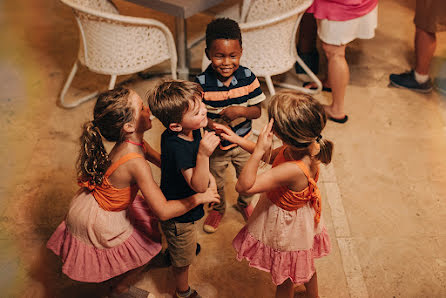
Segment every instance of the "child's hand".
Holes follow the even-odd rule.
[[[263,154],[269,150],[270,150],[272,143],[273,138],[273,134],[272,129],[274,121],[275,120],[271,119],[268,124],[264,127],[258,138],[257,143],[255,149],[255,151],[259,151]]]
[[[218,135],[223,139],[231,142],[232,143],[238,144],[238,142],[237,142],[240,138],[231,128],[225,125],[217,123],[214,123],[214,129],[217,135]]]
[[[210,187],[203,193],[197,193],[194,195],[192,196],[194,197],[196,201],[196,205],[205,204],[213,204],[218,203],[221,201],[219,199],[220,197],[217,191],[217,188],[215,187]]]
[[[221,118],[228,123],[229,123],[233,120],[239,118],[243,113],[243,108],[245,107],[235,106],[231,106],[224,109],[224,110],[220,112]]]
[[[220,140],[218,136],[216,136],[215,132],[211,132],[205,131],[201,141],[200,142],[198,154],[202,154],[206,156],[206,157],[210,157],[213,152],[220,142]]]

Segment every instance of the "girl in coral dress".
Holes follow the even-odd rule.
[[[131,286],[131,282],[142,269],[161,249],[160,236],[157,225],[158,219],[165,220],[182,215],[200,204],[219,201],[216,189],[210,189],[206,192],[181,200],[167,201],[153,179],[150,167],[146,159],[160,166],[160,155],[143,140],[143,133],[151,128],[150,112],[136,92],[125,88],[117,88],[100,95],[94,108],[94,120],[84,124],[81,138],[81,147],[77,166],[80,189],[72,200],[66,219],[60,224],[47,243],[47,247],[62,259],[64,273],[73,280],[98,283],[119,276],[111,297],[152,297],[147,291]],[[116,144],[108,155],[103,145],[102,137]],[[139,189],[143,196],[137,196]]]
[[[263,130],[256,144],[235,135],[224,126],[219,126],[223,138],[238,144],[252,154],[240,175],[235,189],[239,192],[247,195],[262,193],[259,201],[247,223],[233,241],[238,260],[247,259],[250,266],[270,273],[274,284],[277,285],[276,297],[292,297],[294,284],[305,284],[307,295],[311,297],[318,297],[317,277],[313,259],[327,255],[330,251],[330,241],[321,216],[321,202],[320,193],[316,183],[318,179],[320,162],[327,164],[331,161],[333,144],[320,135],[326,123],[326,117],[323,106],[310,96],[293,91],[285,91],[272,96],[268,110],[270,122]],[[257,171],[262,159],[271,163],[273,168],[257,175]],[[271,151],[273,134],[283,141],[284,145]]]

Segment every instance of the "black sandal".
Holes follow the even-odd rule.
[[[336,118],[329,116],[328,119],[334,122],[342,124],[348,121],[348,116],[346,115],[342,118]]]
[[[332,92],[332,89],[328,87],[322,86],[322,91],[328,92]],[[303,85],[303,87],[305,87],[309,85],[315,83],[313,82],[304,82]],[[311,87],[307,89],[313,90],[315,90],[318,88],[316,87]]]

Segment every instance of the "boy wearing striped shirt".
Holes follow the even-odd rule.
[[[260,104],[265,98],[258,80],[254,74],[247,68],[239,65],[242,52],[242,41],[240,29],[236,21],[226,18],[218,18],[208,24],[206,31],[206,54],[211,63],[205,71],[196,77],[196,82],[200,84],[204,91],[204,102],[208,110],[208,128],[213,129],[214,122],[227,125],[240,136],[248,138],[251,133],[252,119],[260,118],[261,112]],[[213,206],[204,223],[204,230],[209,233],[215,232],[224,214],[226,207],[224,191],[225,177],[225,172],[230,162],[235,168],[237,178],[249,157],[249,153],[235,144],[222,140],[220,147],[216,149],[210,158],[210,171],[215,177],[220,198],[220,203]],[[247,221],[253,209],[249,202],[251,198],[239,195],[237,202],[237,208]]]

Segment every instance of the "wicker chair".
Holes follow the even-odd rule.
[[[107,0],[60,0],[73,9],[80,33],[80,44],[77,59],[73,66],[60,95],[60,104],[66,108],[72,108],[96,96],[100,92],[95,92],[70,103],[63,102],[65,95],[77,71],[79,62],[90,70],[94,72],[111,76],[109,90],[113,89],[118,75],[125,75],[139,72],[164,61],[170,58],[172,77],[176,79],[177,54],[172,34],[166,26],[158,21],[150,19],[125,16],[120,15],[113,3]]]
[[[312,90],[295,85],[280,83],[275,84],[285,88],[293,89],[312,94],[320,92],[322,88],[322,84],[317,77],[307,66],[297,54],[296,45],[296,33],[302,17],[307,8],[312,4],[313,0],[251,0],[247,11],[246,22],[239,24],[242,33],[243,45],[243,53],[240,64],[251,69],[256,76],[265,78],[270,94],[275,95],[275,89],[271,77],[272,76],[284,73],[293,67],[296,61],[304,69],[307,74],[318,86],[317,90]],[[209,65],[209,61],[204,54],[202,65],[202,71]]]

